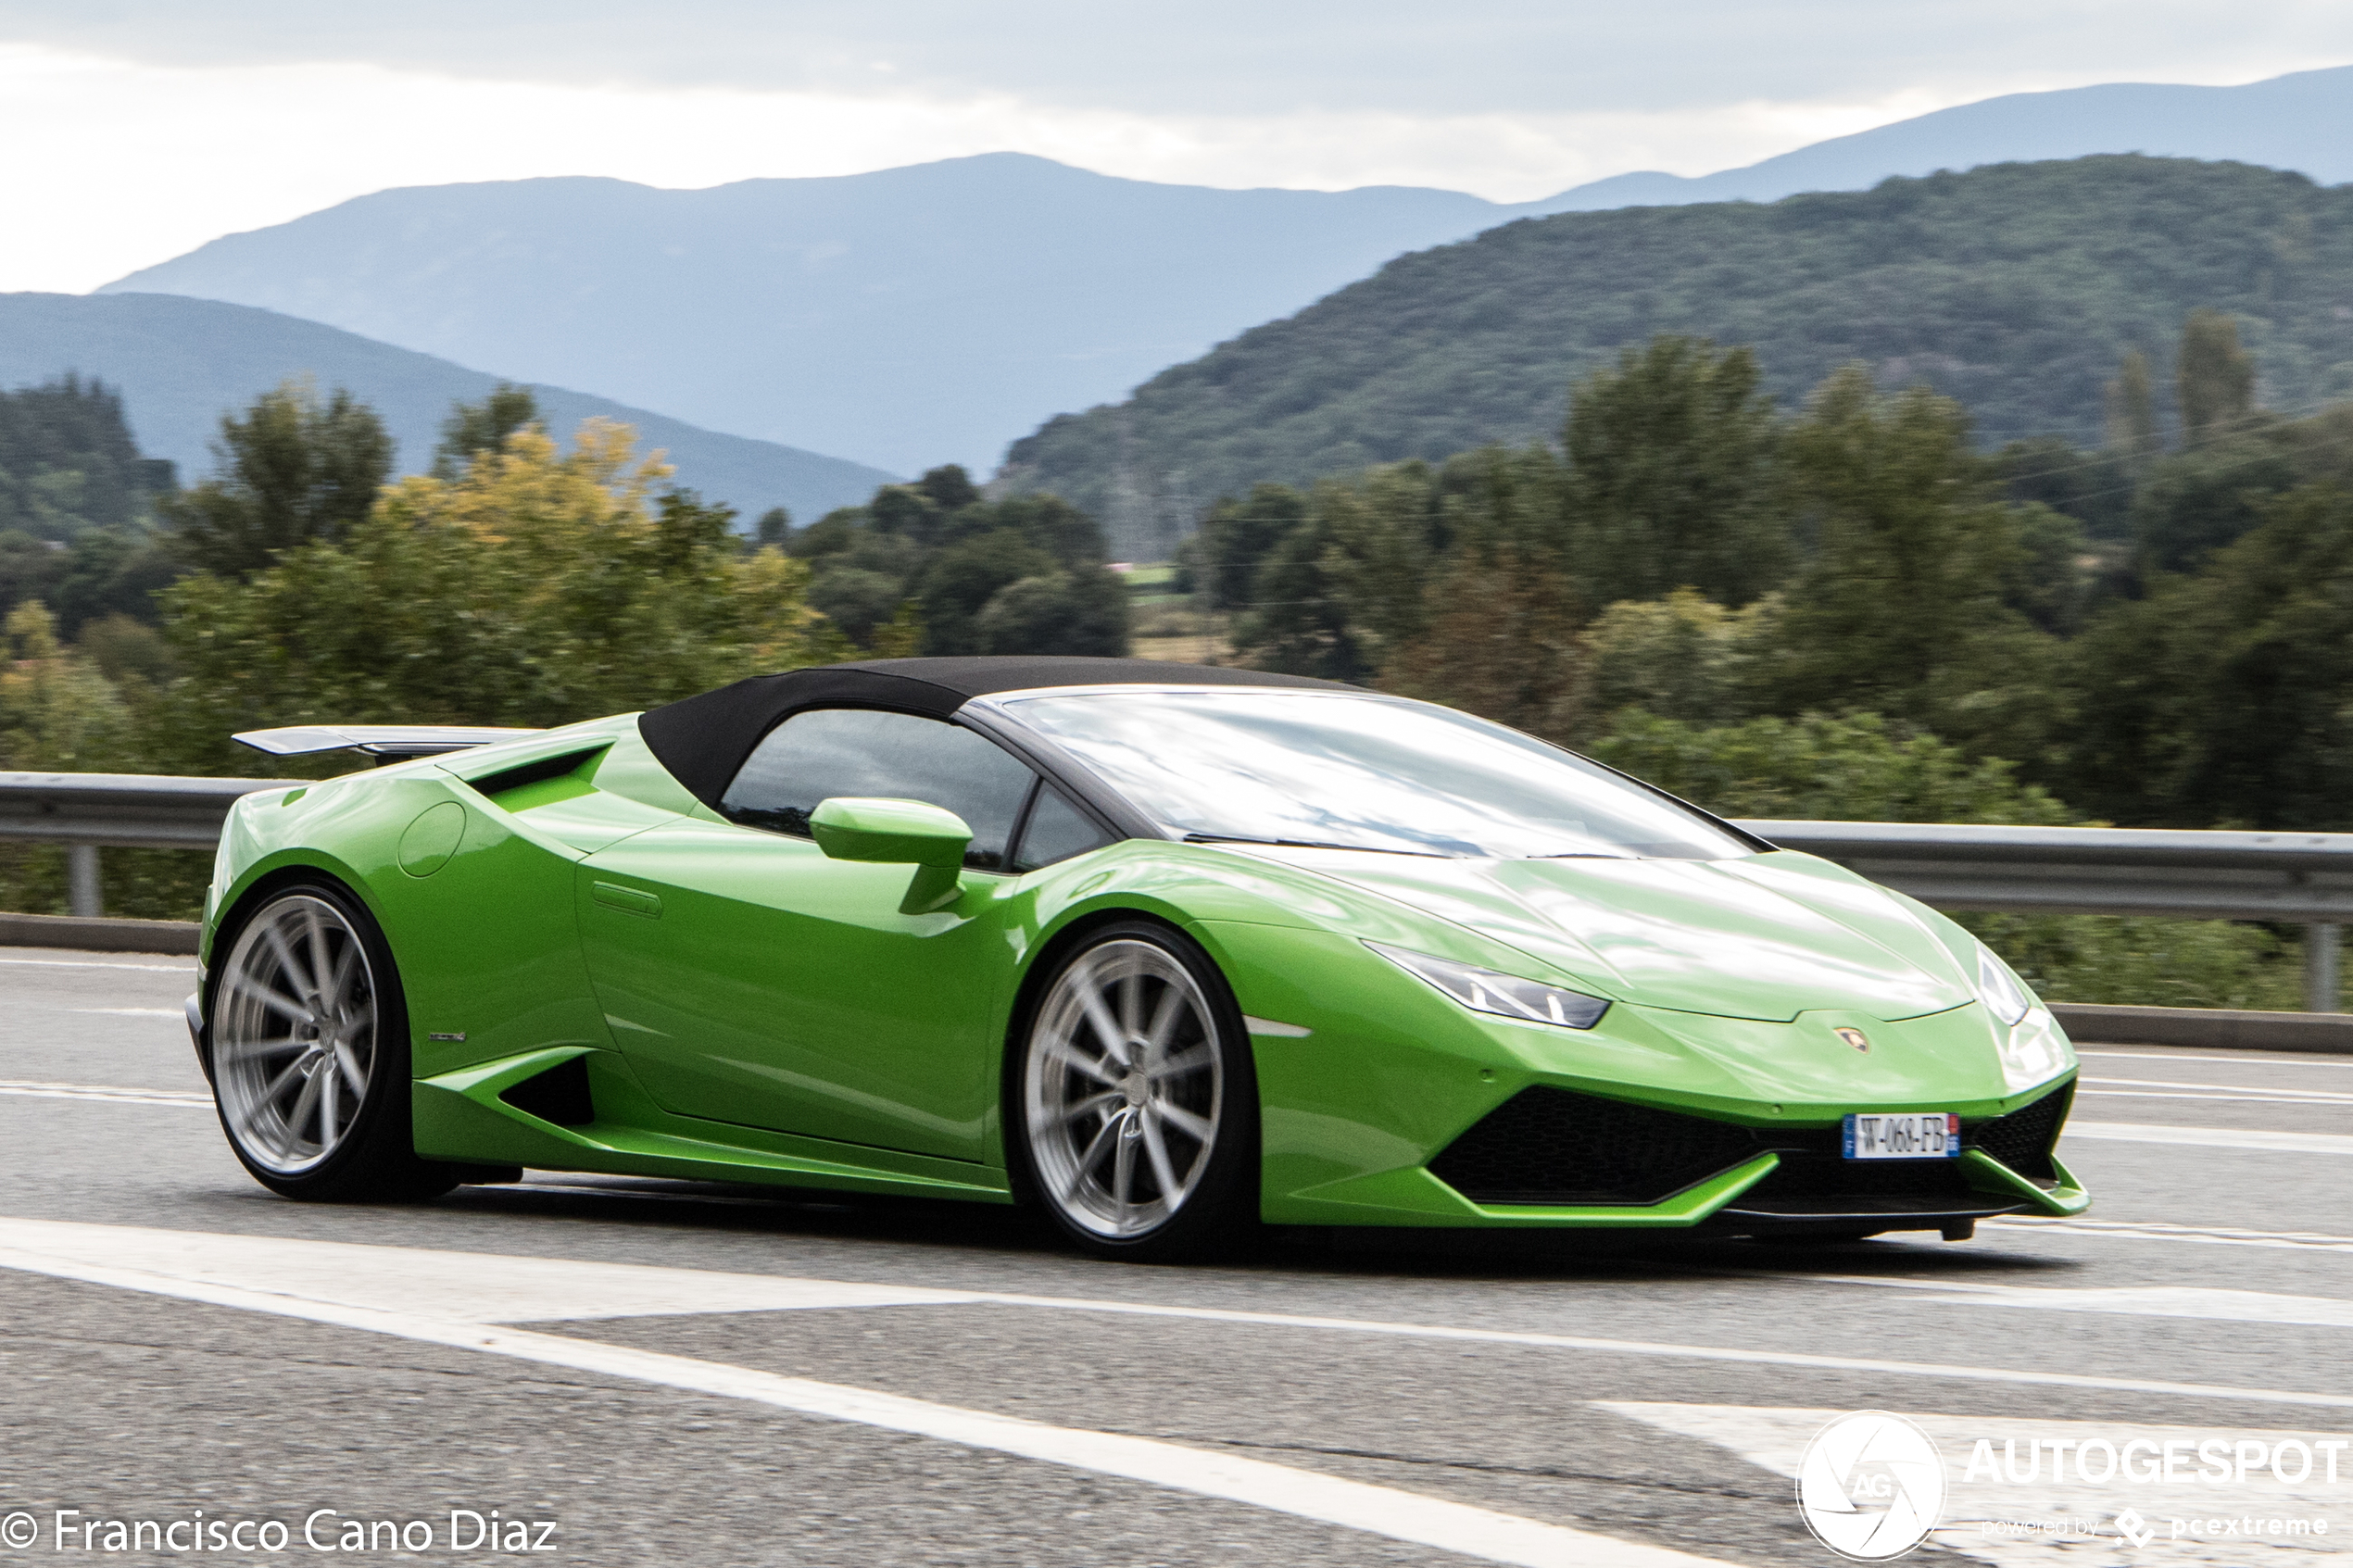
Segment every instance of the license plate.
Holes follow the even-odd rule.
[[[1848,1114],[1843,1120],[1843,1156],[1847,1160],[1957,1159],[1961,1151],[1960,1119],[1952,1113],[1917,1113],[1909,1114]]]

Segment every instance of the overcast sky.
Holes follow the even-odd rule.
[[[0,0],[0,289],[83,290],[228,232],[264,226],[384,186],[585,172],[687,187],[758,176],[834,174],[1008,147],[1131,177],[1234,186],[1440,185],[1516,201],[1633,169],[1701,174],[1928,110],[2000,94],[2124,80],[2226,84],[2353,61],[2353,5],[2334,0],[1000,0],[989,6],[931,0],[411,0],[388,7],[288,0]]]

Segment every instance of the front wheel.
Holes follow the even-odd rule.
[[[1234,1242],[1253,1227],[1257,1197],[1257,1094],[1247,1038],[1225,978],[1198,946],[1170,928],[1137,920],[1098,929],[1063,960],[1030,1011],[1012,1086],[1017,1175],[1065,1234],[1096,1255],[1146,1262],[1185,1261]]]
[[[394,1201],[434,1196],[459,1184],[458,1170],[421,1160],[414,1154],[405,1005],[389,949],[372,916],[344,889],[322,882],[280,887],[229,931],[205,1031],[217,1108],[233,1149],[254,1178],[286,1198],[333,1201]]]

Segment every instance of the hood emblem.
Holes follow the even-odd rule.
[[[1870,1047],[1869,1038],[1860,1029],[1842,1026],[1833,1029],[1832,1033],[1842,1041],[1859,1052],[1869,1053]]]

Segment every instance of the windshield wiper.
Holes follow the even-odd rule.
[[[1390,847],[1308,840],[1188,833],[1181,842],[1213,844],[1247,844],[1271,847],[1303,847],[1366,852],[1408,854],[1427,858],[1455,858],[1440,851],[1409,849]]]

